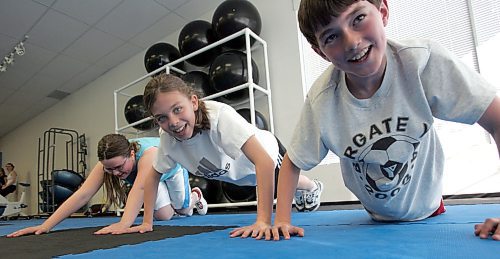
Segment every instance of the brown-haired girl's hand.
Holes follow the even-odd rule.
[[[41,234],[47,233],[51,230],[40,225],[37,226],[35,226],[26,228],[19,230],[7,235],[7,237],[17,237],[30,234],[40,235]]]
[[[304,229],[299,227],[294,226],[287,222],[275,222],[275,223],[272,229],[273,239],[273,240],[277,241],[280,240],[280,234],[283,235],[284,239],[286,240],[290,239],[291,236],[296,236],[303,237],[304,235]]]
[[[272,226],[269,224],[261,221],[257,221],[252,225],[233,229],[230,233],[230,237],[236,237],[241,236],[242,238],[246,238],[250,236],[258,240],[262,239],[264,236],[265,240],[271,240],[272,236],[271,234]]]
[[[127,233],[127,229],[131,226],[130,225],[122,223],[123,222],[118,222],[103,228],[93,233],[97,235],[114,234],[120,234]]]
[[[500,241],[500,218],[487,218],[484,223],[478,224],[475,225],[475,232],[474,230],[475,235],[480,237],[482,239],[487,239],[490,235],[495,240]]]
[[[151,224],[143,223],[143,224],[132,227],[131,227],[127,229],[122,233],[145,233],[153,231],[153,227]]]

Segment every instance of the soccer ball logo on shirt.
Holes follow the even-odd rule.
[[[364,177],[365,185],[365,189],[379,199],[384,199],[396,196],[400,191],[402,187],[408,184],[411,178],[415,160],[418,153],[419,140],[403,135],[392,135],[378,140],[364,149],[359,156],[359,163]]]

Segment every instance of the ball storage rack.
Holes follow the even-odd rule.
[[[147,117],[132,123],[128,123],[122,118],[121,107],[119,101],[122,97],[133,97],[125,91],[137,85],[158,73],[164,71],[169,74],[171,70],[181,74],[187,73],[173,66],[177,64],[206,51],[223,44],[238,37],[245,37],[246,45],[245,49],[240,50],[246,54],[247,70],[247,82],[223,91],[202,98],[202,100],[210,100],[244,89],[248,89],[248,100],[228,104],[234,107],[243,106],[247,106],[250,110],[250,119],[252,124],[256,125],[255,109],[256,109],[255,99],[265,98],[268,113],[269,131],[274,134],[274,128],[272,106],[272,99],[270,83],[268,58],[267,49],[267,43],[249,28],[245,28],[237,32],[167,64],[138,78],[114,91],[114,111],[115,133],[124,134],[131,134],[138,137],[141,133],[137,129],[130,130],[134,126],[152,120],[152,117]],[[258,70],[265,72],[264,85],[253,82],[252,54],[257,51],[262,51],[263,60],[259,60],[265,67]],[[247,202],[230,202],[224,203],[208,204],[209,208],[220,208],[246,206],[256,206],[258,201],[249,201]],[[123,209],[119,209],[117,213],[119,216]],[[251,41],[253,41],[253,48]]]

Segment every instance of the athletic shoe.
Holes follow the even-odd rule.
[[[296,210],[300,212],[304,212],[305,208],[304,199],[304,192],[301,190],[296,190],[294,197],[295,202],[295,206]]]
[[[204,215],[207,213],[208,209],[208,205],[206,201],[203,196],[201,189],[197,187],[193,187],[195,188],[192,188],[192,192],[194,192],[198,195],[199,199],[194,205],[195,205],[196,210],[199,215]]]
[[[305,203],[305,210],[308,211],[315,211],[319,208],[320,204],[320,199],[323,188],[323,184],[319,181],[315,179],[316,180],[313,180],[316,185],[316,189],[312,191],[304,191]]]

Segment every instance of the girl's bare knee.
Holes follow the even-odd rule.
[[[156,211],[155,210],[154,216],[156,220],[169,220],[173,217],[174,213],[174,211],[171,205],[166,205],[168,206],[163,207]]]

